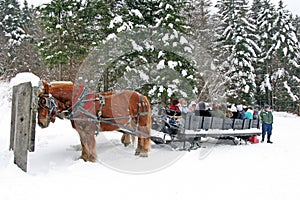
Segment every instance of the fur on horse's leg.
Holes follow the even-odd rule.
[[[130,135],[131,134],[123,133],[121,140],[121,141],[124,145],[126,147],[131,144]]]
[[[138,138],[138,144],[137,148],[135,152],[135,155],[139,155],[141,157],[148,157],[148,153],[150,150],[151,146],[151,142],[150,138]]]
[[[85,161],[96,162],[97,160],[96,147],[96,143],[95,139],[94,134],[89,133],[85,133],[87,132],[85,131],[80,130],[82,131],[76,130],[79,132],[82,148],[82,153],[81,158]]]
[[[142,138],[138,137],[138,142],[137,147],[135,151],[135,155],[137,156],[140,155],[140,154],[142,150]]]
[[[135,155],[139,155],[141,157],[148,157],[148,152],[150,151],[151,147],[151,142],[150,137],[144,138],[146,137],[138,137],[138,143],[137,148],[135,154]],[[150,136],[150,128],[146,126],[141,126],[140,129],[142,131],[146,134]]]

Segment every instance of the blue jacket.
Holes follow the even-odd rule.
[[[250,112],[245,112],[245,118],[248,119],[253,120],[253,114]]]

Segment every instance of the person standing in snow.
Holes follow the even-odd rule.
[[[262,123],[262,138],[261,142],[263,143],[265,138],[266,132],[267,134],[267,143],[273,144],[272,143],[270,139],[271,138],[272,132],[273,116],[269,105],[266,104],[264,107],[264,110],[260,112],[260,116]]]

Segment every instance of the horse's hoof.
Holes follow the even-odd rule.
[[[92,158],[87,161],[92,162],[93,162],[93,163],[97,161],[97,159],[96,158]]]
[[[141,157],[148,157],[148,153],[146,152],[142,152],[138,155]]]
[[[123,143],[124,145],[124,147],[126,147],[130,145],[130,143]]]
[[[86,162],[97,162],[97,158],[94,156],[89,156],[91,157],[83,156],[85,157],[81,156],[78,158],[81,159]]]

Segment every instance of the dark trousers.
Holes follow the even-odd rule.
[[[272,134],[272,124],[263,123],[262,126],[262,139],[264,140],[266,133],[267,133],[268,140],[270,140],[270,138]]]

